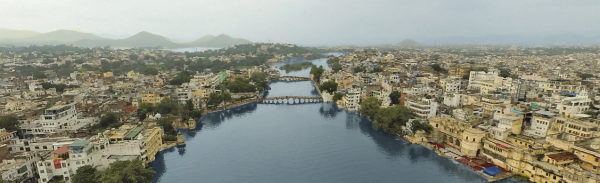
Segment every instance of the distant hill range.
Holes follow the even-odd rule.
[[[424,46],[412,40],[408,39],[407,39],[403,41],[395,45],[396,46],[409,47]]]
[[[64,44],[87,47],[102,47],[106,46],[117,47],[158,47],[173,48],[196,47],[224,47],[239,44],[244,44],[251,43],[250,41],[245,39],[233,38],[227,35],[222,34],[217,36],[205,36],[199,39],[189,42],[180,42],[158,35],[143,31],[124,39],[111,39],[105,38],[89,33],[72,30],[61,30],[45,33],[40,33],[32,31],[22,30],[18,30],[0,29],[0,45],[14,45],[18,46],[37,45],[55,45]]]

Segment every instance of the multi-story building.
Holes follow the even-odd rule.
[[[440,80],[440,84],[442,87],[445,93],[453,93],[457,92],[461,90],[462,82],[461,78],[457,77],[447,77],[449,78],[442,79]]]
[[[360,89],[356,88],[352,88],[354,89],[350,89],[342,99],[346,109],[352,111],[358,111],[359,107],[360,98],[361,94]]]
[[[85,118],[79,117],[74,103],[62,103],[49,108],[44,111],[39,120],[26,124],[21,124],[21,130],[24,135],[34,135],[49,134],[65,132],[74,132],[86,126],[92,125],[98,122],[100,120],[98,118],[92,117]]]
[[[551,124],[554,120],[555,114],[551,112],[547,111],[537,111],[533,113],[533,117],[530,124],[526,124],[522,134],[523,135],[531,137],[540,137],[544,138],[547,134]]]
[[[37,138],[27,139],[12,139],[8,145],[10,152],[33,152],[48,151],[52,151],[57,149],[64,145],[69,145],[76,140],[68,137],[41,138]]]
[[[574,94],[573,93],[574,97],[563,97],[559,103],[558,102],[556,108],[562,116],[571,116],[584,113],[585,112],[590,109],[590,104],[592,104],[592,100],[588,98],[588,93],[584,90],[579,94]]]
[[[5,156],[0,164],[0,173],[2,180],[20,182],[26,179],[31,178],[35,176],[35,162],[39,160],[39,157],[35,153],[27,152],[23,152],[6,154],[8,151],[7,146],[4,144],[0,146],[0,153],[4,154]]]
[[[159,102],[165,97],[167,97],[164,93],[159,91],[156,89],[148,89],[141,91],[142,101],[142,103],[148,103],[155,104]]]
[[[410,96],[412,97],[408,97],[405,104],[408,108],[412,110],[415,115],[421,118],[425,119],[430,118],[437,115],[438,105],[434,98],[428,97],[422,97]]]
[[[494,71],[494,72],[475,71],[471,71],[470,74],[468,85],[468,89],[478,90],[481,89],[481,82],[496,78],[497,76],[498,78],[498,73]]]

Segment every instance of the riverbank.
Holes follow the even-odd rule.
[[[425,137],[418,135],[406,135],[402,136],[398,134],[394,135],[399,138],[403,139],[413,144],[418,144],[424,146],[437,153],[440,157],[444,157],[450,159],[457,164],[461,164],[467,167],[486,178],[489,182],[493,182],[505,179],[513,176],[514,174],[494,164],[490,161],[488,161],[475,157],[469,157],[460,152],[459,150],[452,147],[448,147],[434,142],[429,142]],[[496,169],[503,172],[499,173],[492,176],[486,173],[486,169],[491,170],[496,170]]]

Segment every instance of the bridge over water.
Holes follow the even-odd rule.
[[[264,103],[312,103],[323,102],[322,97],[314,96],[279,96],[275,97],[266,97],[258,99]]]
[[[281,77],[274,78],[271,80],[282,81],[309,81],[310,79],[311,78],[307,77],[291,76],[279,76]]]

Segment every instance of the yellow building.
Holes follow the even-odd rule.
[[[191,89],[191,94],[193,98],[198,98],[207,99],[209,96],[211,92],[212,94],[213,89],[209,87],[197,87],[199,88],[195,88]]]
[[[103,77],[113,77],[113,75],[114,77],[113,72],[105,72],[104,74],[103,72]]]
[[[141,134],[140,134],[143,140],[141,152],[142,154],[141,158],[144,162],[148,163],[153,161],[155,159],[155,155],[161,150],[163,142],[162,140],[163,132],[162,128],[158,127],[153,127],[155,128],[147,129],[143,130]]]
[[[148,103],[155,104],[161,101],[165,96],[162,92],[159,92],[155,89],[148,89],[141,92],[142,98],[142,103]]]
[[[475,128],[471,128],[463,132],[463,142],[461,145],[461,152],[470,157],[475,157],[479,156],[480,153],[482,148],[482,139],[486,137],[487,133],[481,130]]]

